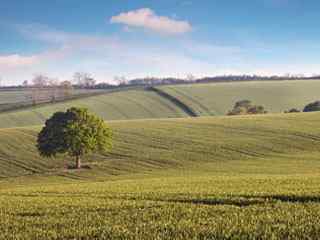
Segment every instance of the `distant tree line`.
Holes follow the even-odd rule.
[[[265,110],[265,107],[261,105],[257,105],[253,104],[250,100],[240,100],[242,101],[237,101],[234,106],[233,109],[226,113],[230,116],[235,115],[240,115],[259,114],[265,114],[269,112]],[[285,113],[290,113],[309,112],[313,112],[320,111],[320,101],[316,101],[306,105],[302,111],[296,108],[292,108],[286,111],[283,112]]]
[[[191,74],[189,74],[184,78],[178,78],[170,77],[164,78],[150,77],[138,78],[129,80],[124,76],[116,76],[113,80],[113,84],[106,82],[97,82],[95,78],[90,73],[84,72],[75,72],[71,80],[65,80],[61,81],[56,78],[49,77],[44,74],[36,74],[30,81],[24,80],[20,86],[2,87],[0,85],[0,89],[10,90],[23,89],[27,89],[31,90],[31,94],[25,102],[30,102],[34,105],[41,103],[61,101],[62,100],[67,99],[74,95],[74,89],[118,89],[132,87],[150,87],[160,85],[183,84],[208,83],[232,82],[251,81],[260,81],[303,80],[311,80],[320,79],[320,75],[315,75],[311,77],[306,77],[303,75],[291,75],[289,74],[281,76],[276,75],[272,76],[252,75],[224,75],[211,77],[197,78]],[[233,109],[226,114],[230,115],[251,114],[259,114],[267,113],[263,106],[254,104],[250,101],[244,100],[236,103]],[[306,106],[303,110],[304,112],[320,110],[320,102],[315,102]],[[291,113],[300,112],[299,109],[292,108],[284,113]]]
[[[310,77],[307,77],[301,74],[295,75],[292,74],[268,76],[258,75],[220,75],[218,76],[198,78],[191,74],[187,74],[185,78],[166,77],[162,78],[156,77],[151,77],[137,78],[129,80],[124,76],[115,76],[112,82],[110,80],[103,82],[97,82],[95,78],[90,73],[84,72],[75,72],[71,80],[65,80],[61,82],[58,79],[49,77],[44,74],[36,74],[32,80],[24,80],[20,85],[6,86],[1,86],[1,77],[0,80],[0,89],[13,89],[37,87],[42,86],[49,87],[56,86],[63,83],[71,86],[76,89],[107,89],[126,86],[152,86],[159,85],[182,84],[207,83],[232,82],[249,81],[257,81],[264,80],[262,81],[300,80],[313,80],[320,79],[320,75],[314,75]],[[113,84],[109,83],[113,82]]]
[[[269,81],[282,80],[313,80],[320,79],[320,75],[315,75],[311,77],[307,77],[301,74],[297,75],[288,74],[281,76],[276,75],[272,76],[251,75],[226,75],[211,77],[206,77],[195,80],[196,83],[201,83],[220,82],[224,82],[243,81],[257,81],[261,80],[266,81],[271,80]]]
[[[197,78],[190,74],[185,78],[159,78],[153,77],[139,78],[127,81],[124,80],[122,76],[122,81],[118,81],[118,77],[116,82],[120,82],[120,85],[145,85],[149,86],[156,85],[182,84],[203,83],[210,83],[229,82],[252,81],[259,81],[263,80],[264,81],[297,80],[313,80],[320,79],[320,75],[315,75],[311,77],[306,77],[303,75],[292,75],[288,74],[283,76],[271,76],[249,75],[224,75],[211,77]]]

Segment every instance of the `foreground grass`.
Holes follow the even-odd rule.
[[[145,120],[109,122],[114,132],[114,149],[110,154],[89,156],[83,163],[90,168],[82,171],[67,170],[64,165],[72,163],[70,159],[43,159],[38,156],[34,146],[39,127],[0,129],[0,239],[320,239],[320,151],[320,114],[316,113],[275,115],[161,120]]]
[[[320,175],[275,176],[265,175],[237,175],[231,176],[207,175],[191,175],[173,176],[163,175],[162,177],[75,184],[47,185],[28,187],[12,188],[0,191],[0,239],[318,239],[320,235],[320,194],[319,189]]]

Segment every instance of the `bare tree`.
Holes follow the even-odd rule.
[[[85,79],[89,78],[92,76],[88,73],[82,72],[75,72],[73,78],[74,83],[81,86],[84,85]]]
[[[96,80],[93,78],[87,78],[85,84],[86,87],[89,88],[94,87],[96,84]]]
[[[88,88],[92,87],[96,84],[96,80],[91,76],[91,74],[83,72],[76,72],[73,77],[74,83],[82,87]]]
[[[48,77],[42,74],[35,74],[33,79],[32,80],[32,101],[33,105],[35,105],[41,101],[41,94],[42,88],[44,88],[47,84]]]
[[[22,83],[23,88],[24,87],[28,87],[29,83],[28,84],[28,80],[24,80]]]
[[[48,99],[52,99],[52,92],[47,88],[50,88],[51,89],[49,84],[50,84],[52,80],[47,76],[43,74],[35,74],[33,79],[32,80],[32,101],[34,105],[44,101],[47,101]]]
[[[40,74],[36,74],[32,80],[32,84],[34,87],[38,87],[39,88],[47,86],[49,79],[46,75]]]
[[[128,81],[125,76],[115,76],[114,78],[114,82],[115,82],[120,86],[129,84],[128,83]]]
[[[59,80],[55,78],[48,78],[47,84],[48,86],[48,93],[47,93],[49,98],[51,102],[55,102],[57,97],[58,97],[59,93]]]
[[[59,88],[60,86],[61,91],[60,92],[63,98],[68,98],[71,94],[72,96],[72,93],[73,87],[71,82],[66,80],[66,81],[61,82]]]
[[[188,82],[194,82],[196,78],[193,74],[187,74],[186,79]]]
[[[70,81],[66,80],[64,82],[63,80],[60,84],[60,86],[70,88],[72,88],[72,83]]]
[[[47,83],[48,87],[55,87],[59,85],[59,80],[56,78],[48,78]]]

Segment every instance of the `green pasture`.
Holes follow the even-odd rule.
[[[297,108],[301,110],[309,103],[320,99],[319,88],[320,90],[320,80],[300,80],[298,81],[272,81],[242,82],[199,84],[161,86],[160,89],[182,101],[201,116],[224,115],[230,110],[231,110],[235,102],[246,99],[250,100],[255,104],[264,106],[269,112],[276,113],[283,112],[292,108]]]

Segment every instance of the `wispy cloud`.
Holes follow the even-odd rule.
[[[37,56],[24,56],[17,54],[13,54],[11,55],[0,55],[0,69],[5,68],[12,68],[28,66],[35,64],[38,60]]]
[[[187,21],[182,21],[173,19],[166,16],[158,16],[152,9],[147,8],[140,9],[122,13],[116,16],[113,16],[110,21],[112,23],[116,23],[123,24],[130,27],[137,27],[142,28],[156,32],[166,34],[172,34],[172,35],[185,33],[190,32],[192,28],[191,24]]]
[[[5,56],[0,57],[0,63],[2,74],[9,76],[15,81],[31,78],[33,73],[38,72],[43,72],[56,77],[63,79],[71,77],[74,71],[86,71],[91,72],[98,81],[112,81],[114,75],[124,75],[129,78],[142,77],[149,75],[163,77],[168,76],[185,77],[188,73],[192,73],[198,76],[222,74],[225,73],[239,73],[241,69],[240,63],[243,62],[242,55],[242,49],[236,46],[222,46],[200,42],[186,41],[179,38],[171,39],[165,44],[144,41],[140,39],[136,41],[130,41],[124,38],[105,35],[84,34],[61,31],[53,29],[47,26],[35,24],[28,25],[19,25],[17,29],[25,39],[35,40],[47,44],[47,49],[29,56],[21,54]]]
[[[166,43],[144,41],[143,39],[130,40],[121,35],[117,36],[75,33],[56,30],[44,25],[31,24],[27,25],[20,25],[16,28],[26,40],[38,41],[46,46],[46,49],[26,56],[23,52],[0,56],[0,67],[2,78],[11,83],[18,83],[33,76],[33,73],[40,72],[62,79],[70,79],[74,71],[86,71],[92,73],[98,81],[111,81],[115,75],[124,75],[130,78],[153,76],[163,77],[168,76],[185,77],[189,72],[199,77],[207,75],[255,73],[265,74],[284,73],[289,72],[296,73],[315,72],[319,66],[300,63],[283,65],[278,63],[282,60],[272,63],[265,61],[264,56],[268,57],[271,53],[256,49],[257,55],[252,55],[246,46],[232,45],[222,45],[182,38],[166,38]]]
[[[77,48],[93,46],[93,47],[98,46],[107,46],[115,48],[118,44],[118,40],[114,37],[105,36],[89,34],[84,34],[68,32],[56,30],[49,27],[45,25],[39,24],[21,24],[16,26],[17,31],[21,33],[25,37],[30,39],[37,40],[51,44],[59,46],[64,46],[64,48]]]

